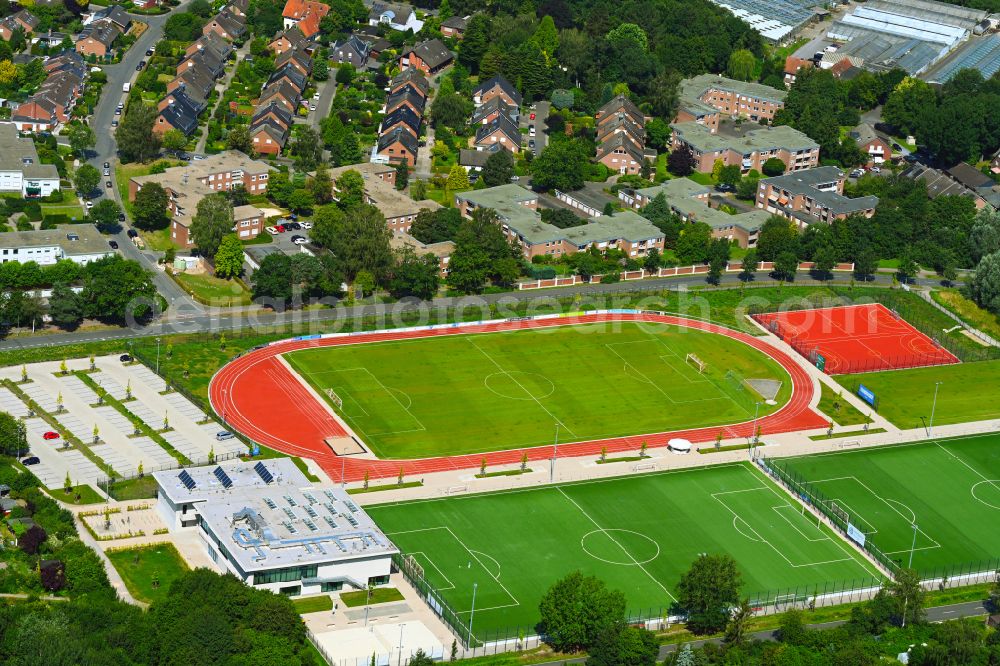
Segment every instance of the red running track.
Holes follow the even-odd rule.
[[[349,436],[346,429],[326,404],[322,404],[278,358],[282,354],[300,349],[437,336],[495,332],[611,321],[640,321],[683,326],[730,337],[769,355],[789,373],[792,383],[791,400],[776,412],[757,421],[764,435],[826,427],[827,421],[809,408],[815,390],[810,376],[791,356],[752,336],[702,321],[654,313],[603,313],[569,317],[505,322],[414,331],[391,331],[307,340],[287,340],[252,351],[222,367],[209,384],[210,403],[229,426],[260,444],[289,454],[314,459],[332,479],[340,479],[343,467],[345,481],[361,480],[367,471],[372,479],[397,476],[401,467],[407,476],[479,467],[484,454],[490,466],[519,463],[524,452],[530,460],[547,460],[553,456],[553,446],[420,459],[385,460],[335,455],[325,443],[325,438]],[[694,442],[714,441],[721,428],[726,438],[749,437],[753,435],[753,420],[737,424],[562,444],[558,446],[559,457],[598,455],[604,447],[609,452],[637,451],[644,441],[650,447],[666,446],[669,439],[680,436]]]
[[[830,375],[899,369],[956,363],[960,360],[880,303],[829,308],[788,311],[756,315],[755,319],[784,339],[797,351],[813,363],[815,352],[826,358],[825,371]]]

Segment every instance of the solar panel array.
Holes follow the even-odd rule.
[[[331,528],[332,529],[337,529],[337,526],[334,520],[329,516],[324,516],[324,519]]]
[[[288,495],[284,495],[283,497],[289,505],[293,507],[297,506],[296,502],[292,497]]]
[[[295,520],[298,518],[297,517],[293,511],[289,508],[285,507],[283,510],[290,520]]]
[[[178,477],[181,482],[188,490],[192,490],[196,487],[196,483],[187,471],[188,470],[182,470],[178,475]]]
[[[213,471],[214,476],[217,478],[224,488],[228,489],[233,485],[233,481],[224,470],[220,467],[216,467]]]
[[[345,503],[349,510],[353,513],[354,513],[358,512],[358,508],[354,503],[349,500],[348,499]]]
[[[288,521],[283,521],[283,523],[282,523],[288,531],[292,534],[298,533],[295,527]]]
[[[317,527],[312,521],[308,519],[304,519],[304,521],[303,521],[310,530],[311,531],[317,531]]]
[[[317,502],[317,501],[313,495],[306,491],[303,491],[303,496],[312,504],[318,503]]]
[[[269,508],[273,510],[277,508],[277,506],[273,500],[265,496],[264,501],[265,503],[268,507]]]
[[[347,515],[346,517],[352,526],[357,527],[359,523],[358,522],[356,518],[352,515]]]
[[[258,461],[254,467],[254,469],[261,478],[265,483],[265,484],[269,484],[273,482],[274,478],[270,471],[266,467],[262,462]]]
[[[304,508],[306,512],[309,516],[313,518],[317,517],[317,512],[313,509],[311,505],[306,505]]]

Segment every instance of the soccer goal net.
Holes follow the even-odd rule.
[[[424,578],[424,570],[422,566],[413,555],[407,555],[403,561],[403,568],[409,573],[411,577],[420,580]]]
[[[335,404],[338,409],[343,409],[343,402],[340,396],[331,388],[326,388],[325,392],[329,399]]]
[[[692,353],[688,353],[686,357],[686,362],[691,365],[697,369],[699,373],[704,373],[707,368],[707,364],[699,358],[696,354]]]

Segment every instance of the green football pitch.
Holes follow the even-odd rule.
[[[761,405],[761,415],[774,411],[788,400],[791,389],[787,372],[768,356],[728,337],[660,324],[617,322],[496,333],[460,335],[337,346],[296,351],[285,355],[290,365],[324,397],[376,455],[385,458],[409,458],[515,449],[551,444],[558,426],[560,443],[727,424],[751,420],[758,397],[740,378],[781,381],[776,406]],[[703,374],[687,358],[691,352],[708,365]],[[340,398],[340,406],[331,401],[331,392]]]
[[[806,481],[845,511],[851,523],[863,530],[880,549],[902,566],[909,566],[911,547],[913,551],[912,566],[928,576],[938,568],[968,565],[1000,556],[1000,435],[983,436],[850,451],[779,460],[778,464]]]
[[[906,429],[924,427],[930,418],[934,400],[935,383],[940,381],[933,423],[941,425],[1000,418],[1000,360],[996,360],[884,372],[834,376],[834,378],[849,391],[855,391],[859,383],[871,389],[878,396],[878,412],[898,427]]]
[[[701,553],[730,553],[740,565],[746,595],[819,585],[877,577],[877,569],[818,522],[750,464],[736,464],[487,494],[369,506],[365,509],[403,552],[413,557],[423,569],[425,577],[463,622],[469,620],[474,584],[476,591],[473,633],[482,641],[491,633],[530,629],[538,620],[538,604],[547,587],[575,569],[597,577],[626,594],[632,616],[656,617],[673,604],[680,576]]]

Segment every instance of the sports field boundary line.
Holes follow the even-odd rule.
[[[756,464],[750,463],[750,471],[756,477],[767,481],[769,490],[793,506],[797,505],[805,508],[812,515],[824,523],[828,529],[836,538],[830,540],[840,549],[859,565],[867,574],[871,574],[874,578],[880,579],[886,575],[881,572],[878,563],[871,559],[867,551],[861,549],[853,542],[842,538],[838,531],[831,524],[828,518],[820,512],[802,502],[800,498],[787,487],[775,481],[766,475]],[[875,574],[868,569],[868,565],[874,566]],[[789,496],[794,502],[788,502]],[[860,560],[854,555],[861,555]]]
[[[558,492],[568,501],[575,506],[578,510],[616,545],[621,549],[624,554],[676,603],[679,600],[655,577],[623,546],[610,534],[610,530],[604,527],[599,523],[573,499],[560,488]]]
[[[786,509],[795,509],[796,507],[789,503],[781,505],[773,506],[770,508],[788,523],[790,527],[800,534],[803,539],[809,542],[818,542],[831,540],[830,536],[823,533],[822,530],[817,528],[821,536],[818,538],[811,538],[799,529],[788,517],[783,514],[781,510]],[[797,515],[802,515],[799,511],[795,511]]]
[[[497,608],[516,607],[522,606],[515,595],[513,595],[499,579],[499,572],[495,577],[476,554],[476,551],[471,550],[453,531],[448,525],[443,528],[448,531],[455,540],[459,543],[490,577],[494,579],[495,581],[514,603],[508,605],[495,607]]]
[[[412,557],[419,555],[425,559],[438,573],[444,581],[448,583],[448,587],[435,587],[435,591],[442,592],[448,590],[456,589],[454,584],[443,572],[429,555],[423,551],[413,551],[405,554],[410,557]]]

